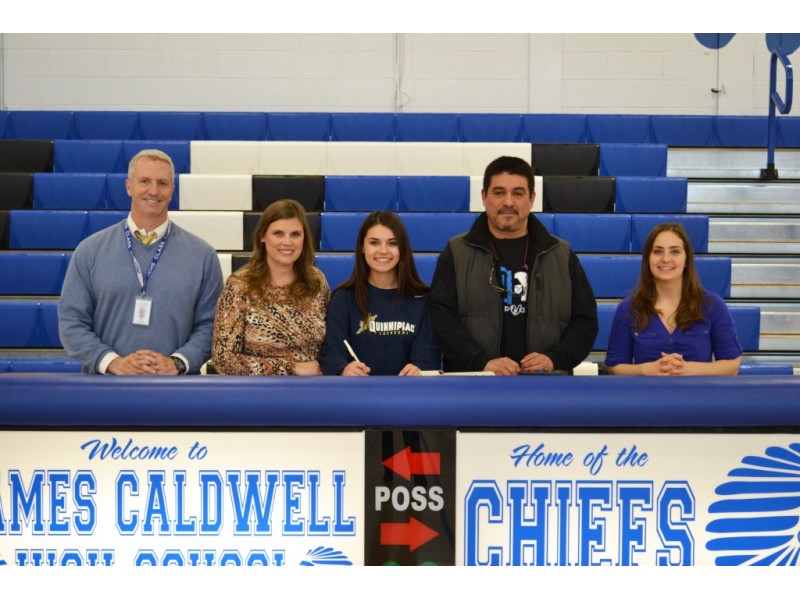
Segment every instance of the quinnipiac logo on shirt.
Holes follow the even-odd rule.
[[[729,480],[715,488],[715,494],[721,498],[710,505],[708,514],[718,516],[707,525],[706,531],[715,535],[705,544],[708,550],[717,553],[715,565],[750,565],[795,566],[800,564],[800,456],[800,443],[792,443],[787,447],[769,446],[762,456],[746,456],[740,461],[743,465],[728,472]]]
[[[415,333],[415,325],[404,321],[378,321],[377,315],[370,314],[366,322],[362,319],[360,322],[356,335],[366,331],[380,335],[406,335]]]

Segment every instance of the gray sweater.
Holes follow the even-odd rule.
[[[216,252],[209,244],[173,223],[160,259],[146,286],[146,295],[153,300],[149,326],[133,325],[134,302],[141,290],[125,240],[124,220],[117,224],[92,235],[79,244],[72,257],[65,277],[58,308],[60,338],[68,356],[81,361],[83,373],[96,373],[98,362],[111,350],[123,356],[145,348],[167,355],[178,353],[187,358],[190,372],[195,372],[210,358],[212,333],[217,299],[222,287],[222,275]],[[158,243],[146,246],[132,236],[132,248],[143,272],[147,271]]]

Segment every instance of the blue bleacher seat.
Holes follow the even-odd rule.
[[[330,113],[267,113],[267,139],[271,141],[330,141]]]
[[[715,128],[717,144],[723,147],[744,148],[766,148],[768,135],[767,117],[745,116],[715,116]]]
[[[166,112],[156,111],[141,111],[139,115],[139,126],[144,140],[155,140],[159,141],[170,140],[186,141],[203,139],[202,132],[202,113],[196,112],[170,111]]]
[[[5,139],[9,137],[8,131],[9,115],[8,111],[2,110],[0,112],[0,139]]]
[[[393,176],[327,176],[325,180],[325,210],[348,212],[383,210],[397,210],[398,203],[397,194],[397,177]]]
[[[87,236],[102,230],[113,225],[121,223],[127,216],[128,212],[112,211],[89,211],[87,215]]]
[[[7,348],[61,348],[57,327],[57,301],[45,301],[13,300],[0,303],[0,347]]]
[[[555,213],[540,213],[536,212],[535,216],[539,221],[551,235],[555,235]]]
[[[632,243],[631,250],[636,253],[641,252],[647,236],[656,225],[666,222],[676,222],[682,224],[690,238],[695,255],[708,252],[708,240],[709,220],[708,215],[668,214],[633,214],[632,219]]]
[[[323,273],[331,289],[333,289],[347,279],[352,273],[354,261],[354,256],[351,254],[317,254],[315,260],[315,264]]]
[[[53,146],[54,172],[69,173],[102,173],[123,172],[127,171],[127,160],[123,165],[122,156],[122,141],[94,140],[56,140]]]
[[[6,301],[0,303],[0,347],[9,348],[17,348],[40,347],[36,333],[38,322],[38,304],[31,301]]]
[[[398,177],[398,210],[413,212],[445,212],[449,211],[458,212],[465,212],[469,210],[470,188],[470,178],[465,176],[409,176],[405,177]]]
[[[703,287],[714,291],[724,298],[730,298],[731,294],[731,258],[728,256],[702,256],[695,259],[698,276]]]
[[[423,282],[430,286],[432,280],[439,254],[429,253],[431,254],[415,254],[414,257],[416,267],[419,275]]]
[[[742,306],[727,304],[735,323],[739,339],[744,351],[758,351],[760,324],[760,312],[758,307]],[[600,303],[598,307],[598,334],[593,347],[595,351],[606,351],[612,321],[616,308],[616,304]]]
[[[458,115],[450,113],[397,113],[396,118],[396,141],[401,142],[456,142],[458,138],[458,132],[459,122]]]
[[[130,206],[131,200],[126,188],[127,173],[110,173],[106,176],[107,186],[107,196],[108,208],[112,210],[130,210]],[[172,203],[176,203],[177,193],[176,189],[170,207],[172,211]],[[179,179],[176,175],[176,186]]]
[[[759,349],[760,327],[760,308],[757,306],[750,306],[732,305],[728,305],[732,317],[735,323],[740,342],[745,351],[755,351]]]
[[[88,235],[87,223],[88,219],[88,211],[44,211],[16,210],[9,213],[10,249],[38,249],[71,250],[84,238]]]
[[[596,298],[624,298],[632,292],[637,282],[641,269],[641,256],[634,254],[624,255],[603,256],[595,255],[580,255],[580,261],[592,286]],[[730,296],[731,272],[731,261],[730,257],[706,256],[696,256],[695,262],[699,277],[706,288],[726,298]]]
[[[777,146],[783,148],[800,148],[800,118],[796,117],[779,117],[777,120]],[[0,121],[0,131],[2,131],[2,124]]]
[[[459,119],[459,140],[463,142],[518,142],[522,141],[523,126],[521,114],[460,114]]]
[[[60,294],[70,255],[63,253],[37,253],[5,252],[0,254],[0,295],[35,295],[40,296]]]
[[[395,138],[395,116],[391,113],[331,113],[331,141],[393,142]]]
[[[598,256],[586,255],[580,256],[580,262],[591,284],[596,298],[622,298],[627,296],[633,289],[637,281],[641,267],[641,256],[630,255],[604,256]]]
[[[73,111],[23,111],[10,111],[9,115],[10,123],[10,137],[18,139],[42,139],[46,140],[69,139],[73,137]]]
[[[361,224],[368,213],[362,212],[322,212],[320,222],[320,250],[325,251],[348,251],[352,252],[355,248],[357,234]]]
[[[791,363],[767,363],[751,361],[741,361],[738,376],[789,376],[793,375],[793,367]]]
[[[636,176],[665,177],[667,172],[667,146],[654,144],[602,144],[600,150],[600,164],[599,175],[604,176]]]
[[[81,373],[81,366],[79,362],[70,359],[22,358],[14,359],[0,359],[0,373]]]
[[[685,213],[687,209],[688,179],[682,178],[647,177],[616,177],[616,188],[615,211],[619,213]]]
[[[586,115],[576,114],[525,114],[523,118],[523,132],[522,141],[536,143],[585,143],[587,138],[586,125]]]
[[[659,144],[664,144],[671,147],[705,147],[714,145],[714,117],[697,115],[653,115],[651,119],[652,141]]]
[[[39,301],[40,309],[39,315],[41,343],[40,347],[45,348],[58,348],[62,347],[58,327],[57,300],[45,300],[40,302]]]
[[[569,242],[575,252],[591,252],[624,253],[630,252],[631,242],[631,219],[629,215],[609,214],[582,214],[558,213],[554,216],[554,235]]]
[[[203,117],[204,138],[210,140],[237,141],[263,141],[267,139],[267,115],[263,113],[216,112],[204,112]]]
[[[126,140],[139,138],[139,113],[132,111],[75,111],[74,118],[75,138],[85,140]]]
[[[90,210],[102,210],[108,208],[106,175],[102,174],[76,173],[36,173],[33,178],[34,204],[34,209],[65,210],[69,209]]]
[[[470,213],[400,213],[399,216],[406,227],[409,236],[411,247],[414,252],[440,252],[445,246],[449,238],[469,230],[475,220],[476,214]]]
[[[127,172],[128,165],[131,159],[140,151],[146,149],[157,149],[162,151],[167,154],[172,158],[175,168],[176,175],[182,173],[190,173],[190,143],[188,140],[184,141],[153,141],[144,140],[140,141],[122,141],[122,158],[124,168],[119,172]]]
[[[599,114],[589,114],[587,120],[588,141],[596,143],[616,143],[645,144],[650,143],[650,117],[645,115]]]

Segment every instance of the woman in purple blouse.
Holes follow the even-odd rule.
[[[606,363],[610,373],[617,375],[737,375],[742,352],[733,320],[723,299],[718,295],[701,287],[697,274],[691,243],[683,227],[676,223],[663,223],[651,231],[644,245],[640,277],[633,294],[618,305],[609,335]]]

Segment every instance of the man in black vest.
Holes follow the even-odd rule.
[[[486,167],[481,195],[485,209],[468,232],[451,238],[438,260],[431,288],[431,317],[434,333],[444,356],[444,371],[491,371],[498,375],[515,375],[521,372],[550,371],[570,371],[588,356],[598,331],[596,302],[590,284],[578,259],[567,243],[551,235],[531,212],[535,195],[532,169],[528,163],[518,157],[500,157]]]

